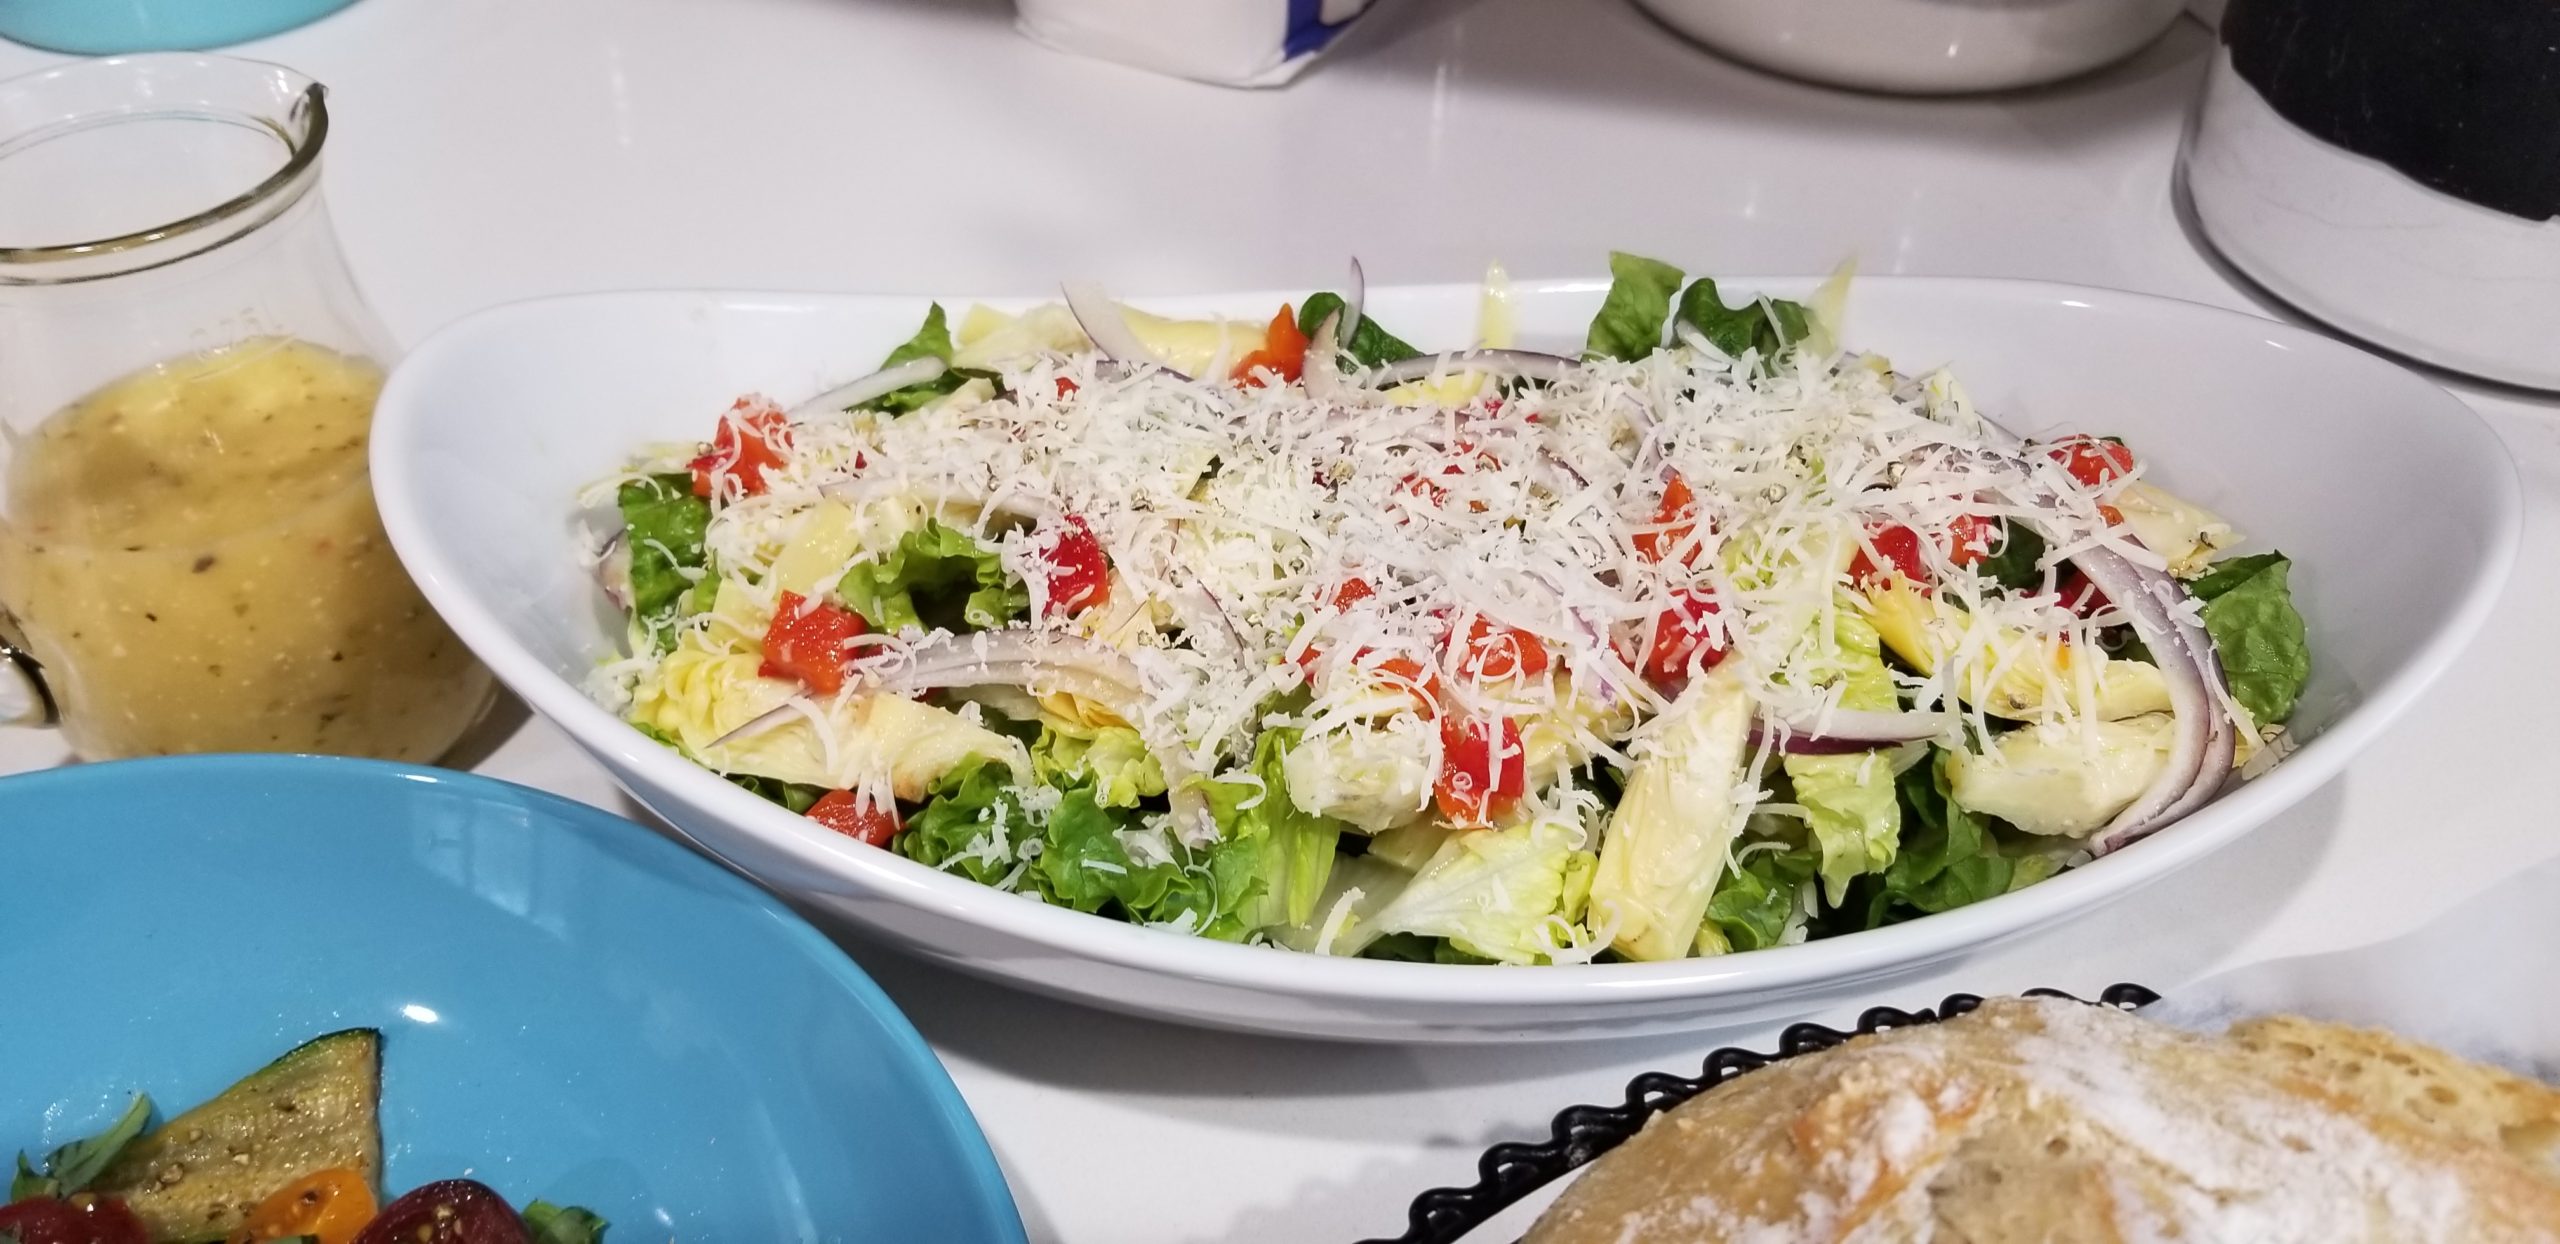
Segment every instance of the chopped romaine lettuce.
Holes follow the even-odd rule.
[[[1852,878],[1885,869],[1895,857],[1903,825],[1893,767],[1887,755],[1872,751],[1845,755],[1788,755],[1783,764],[1822,858],[1821,875],[1829,902],[1842,902]],[[1830,657],[1821,672],[1839,680],[1842,709],[1892,712],[1900,707],[1896,687],[1881,655],[1881,643],[1874,626],[1845,607],[1835,613]]]
[[[1566,940],[1559,929],[1573,873],[1590,867],[1575,844],[1579,836],[1574,827],[1551,820],[1538,820],[1505,828],[1468,829],[1453,833],[1399,894],[1376,913],[1371,926],[1383,933],[1446,938],[1451,946],[1470,955],[1507,963],[1537,963]]]
[[[917,334],[891,352],[880,365],[883,370],[926,357],[938,358],[949,365],[955,355],[943,308],[937,303],[931,305]],[[898,389],[863,403],[857,408],[881,411],[895,415],[910,412],[956,390],[972,378],[971,373],[951,367],[934,379]]]
[[[1359,952],[1360,957],[1389,961],[1476,966],[1492,965],[1494,960],[1458,949],[1450,939],[1412,934],[1391,934],[1378,937]]]
[[[1801,905],[1804,885],[1815,877],[1820,866],[1817,852],[1808,847],[1771,847],[1747,852],[1738,867],[1728,872],[1710,900],[1698,944],[1702,954],[1765,949],[1779,944]]]
[[[1251,769],[1261,784],[1232,781],[1206,783],[1203,790],[1221,834],[1216,850],[1221,856],[1253,861],[1252,871],[1260,883],[1252,899],[1238,915],[1250,929],[1302,924],[1311,918],[1326,887],[1345,825],[1342,821],[1301,810],[1290,797],[1284,774],[1288,752],[1299,744],[1299,731],[1281,727],[1265,731],[1257,741]]]
[[[1587,333],[1586,353],[1626,361],[1639,360],[1660,349],[1683,271],[1660,261],[1621,252],[1612,252],[1609,260],[1613,281]]]
[[[1029,614],[1029,590],[1005,572],[998,553],[969,534],[929,519],[922,528],[903,536],[893,550],[875,560],[855,564],[838,583],[838,595],[876,631],[893,631],[919,627],[964,632],[997,628]]]
[[[1727,357],[1738,359],[1755,351],[1761,371],[1766,371],[1811,332],[1806,309],[1795,302],[1761,297],[1732,308],[1725,306],[1713,280],[1700,277],[1680,295],[1676,320],[1691,327]]]
[[[1035,775],[1043,784],[1060,788],[1089,785],[1101,806],[1112,808],[1135,808],[1143,799],[1167,793],[1160,765],[1135,730],[1124,726],[1109,726],[1087,732],[1070,732],[1050,724],[1042,726],[1031,752]]]
[[[688,595],[696,592],[697,582],[716,586],[716,579],[707,573],[708,559],[703,540],[712,514],[708,500],[693,495],[691,478],[681,473],[640,477],[625,483],[617,490],[617,503],[625,522],[624,540],[630,556],[631,609],[635,622],[645,629],[658,651],[672,650],[676,639],[675,623],[684,615]]]
[[[2288,582],[2290,562],[2281,552],[2234,558],[2215,566],[2188,586],[2204,604],[2201,616],[2220,656],[2233,697],[2261,725],[2279,724],[2291,715],[2309,675],[2310,660],[2305,623],[2292,601]]]
[[[1050,810],[1034,811],[1002,765],[974,761],[944,776],[895,841],[895,849],[911,859],[1076,910],[1116,916],[1138,923],[1171,924],[1205,936],[1237,941],[1249,931],[1233,914],[1251,898],[1251,878],[1213,853],[1206,860],[1144,825],[1135,811],[1103,807],[1088,785],[1063,790]],[[1143,860],[1130,849],[1132,839],[1153,844]]]
[[[2004,849],[1990,822],[1952,799],[1945,751],[1933,749],[1932,760],[1902,772],[1900,786],[1908,826],[1899,855],[1870,893],[1864,924],[1869,929],[1917,915],[1947,911],[1989,898],[2051,875],[2045,862],[2023,866],[2018,854],[2042,858],[2045,849],[2031,846],[2017,853]]]
[[[774,778],[734,773],[723,775],[731,782],[768,801],[779,805],[794,813],[803,815],[828,793],[828,788],[809,784],[787,782]]]
[[[1332,865],[1330,879],[1305,920],[1263,931],[1270,941],[1295,951],[1346,956],[1361,955],[1380,935],[1373,922],[1375,914],[1404,890],[1414,872],[1371,854],[1338,854]]]

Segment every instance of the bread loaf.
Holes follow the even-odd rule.
[[[2256,1021],[2205,1039],[2106,1008],[2059,1000],[2007,999],[1951,1021],[1871,1036],[1745,1075],[1674,1110],[1586,1172],[1535,1226],[1527,1244],[1841,1244],[2190,1241],[2259,1244],[2560,1241],[2560,1092],[2387,1035],[2293,1019]]]

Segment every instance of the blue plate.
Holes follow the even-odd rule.
[[[819,934],[764,893],[643,828],[574,802],[467,774],[356,761],[298,757],[204,757],[103,764],[0,779],[0,993],[13,1013],[0,1024],[0,1162],[22,1147],[34,1154],[100,1127],[139,1090],[169,1109],[194,1105],[298,1042],[330,1030],[369,1025],[385,1031],[384,1133],[390,1189],[468,1173],[510,1196],[587,1205],[613,1221],[611,1241],[908,1240],[1022,1242],[1024,1231],[987,1145],[940,1065],[879,989]]]

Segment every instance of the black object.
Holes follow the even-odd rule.
[[[1637,1134],[1650,1119],[1732,1079],[1775,1062],[1835,1047],[1856,1036],[1938,1022],[1974,1011],[1984,998],[1956,993],[1934,1008],[1908,1012],[1883,1006],[1866,1010],[1850,1033],[1811,1023],[1798,1023],[1782,1031],[1777,1053],[1765,1054],[1726,1046],[1707,1055],[1700,1075],[1690,1079],[1663,1072],[1646,1073],[1630,1083],[1621,1106],[1571,1106],[1555,1116],[1550,1140],[1537,1144],[1513,1142],[1493,1146],[1478,1160],[1479,1182],[1465,1188],[1433,1188],[1414,1199],[1403,1235],[1369,1240],[1362,1244],[1452,1244],[1534,1191],[1595,1160]],[[2143,986],[2121,982],[2103,991],[2096,1004],[2130,1011],[2157,1001],[2160,995]],[[2083,1001],[2066,992],[2037,988],[2026,995]]]
[[[2236,71],[2284,118],[2332,146],[2381,161],[2424,185],[2479,205],[2533,220],[2560,217],[2560,4],[2549,0],[2230,0],[2220,31]]]

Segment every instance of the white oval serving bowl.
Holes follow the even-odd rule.
[[[585,697],[580,682],[615,650],[622,626],[582,567],[576,494],[645,442],[698,439],[738,394],[760,390],[787,403],[867,371],[921,319],[926,298],[682,292],[594,294],[516,304],[472,315],[437,334],[400,365],[382,399],[372,449],[376,491],[391,539],[432,603],[501,678],[697,845],[789,896],[965,970],[1043,992],[1178,1022],[1297,1035],[1405,1041],[1620,1036],[1801,1013],[1872,991],[1876,982],[2083,914],[2224,846],[2330,779],[2447,667],[2493,605],[2519,538],[2519,483],[2503,444],[2469,408],[2413,374],[2312,332],[2232,312],[2133,294],[2028,282],[1876,277],[1852,290],[1847,339],[1910,370],[1951,363],[1981,406],[2023,432],[2068,428],[2123,436],[2156,463],[2161,478],[2296,559],[2294,586],[2311,628],[2316,670],[2295,722],[2306,744],[2282,765],[2136,846],[2017,893],[1886,929],[1767,951],[1679,962],[1506,969],[1345,960],[1187,938],[1031,902],[857,843],[763,801],[642,736]],[[1373,290],[1369,310],[1419,344],[1470,341],[1479,297],[1473,285]],[[1604,282],[1518,286],[1518,324],[1527,345],[1578,345]],[[1259,314],[1300,292],[1141,300],[1160,312]],[[1740,288],[1801,297],[1811,281],[1741,282]]]
[[[1945,94],[2022,88],[2077,76],[2131,55],[2164,32],[2183,12],[2186,0],[1636,0],[1668,27],[1722,54],[1789,76],[1856,89],[1909,94]]]

